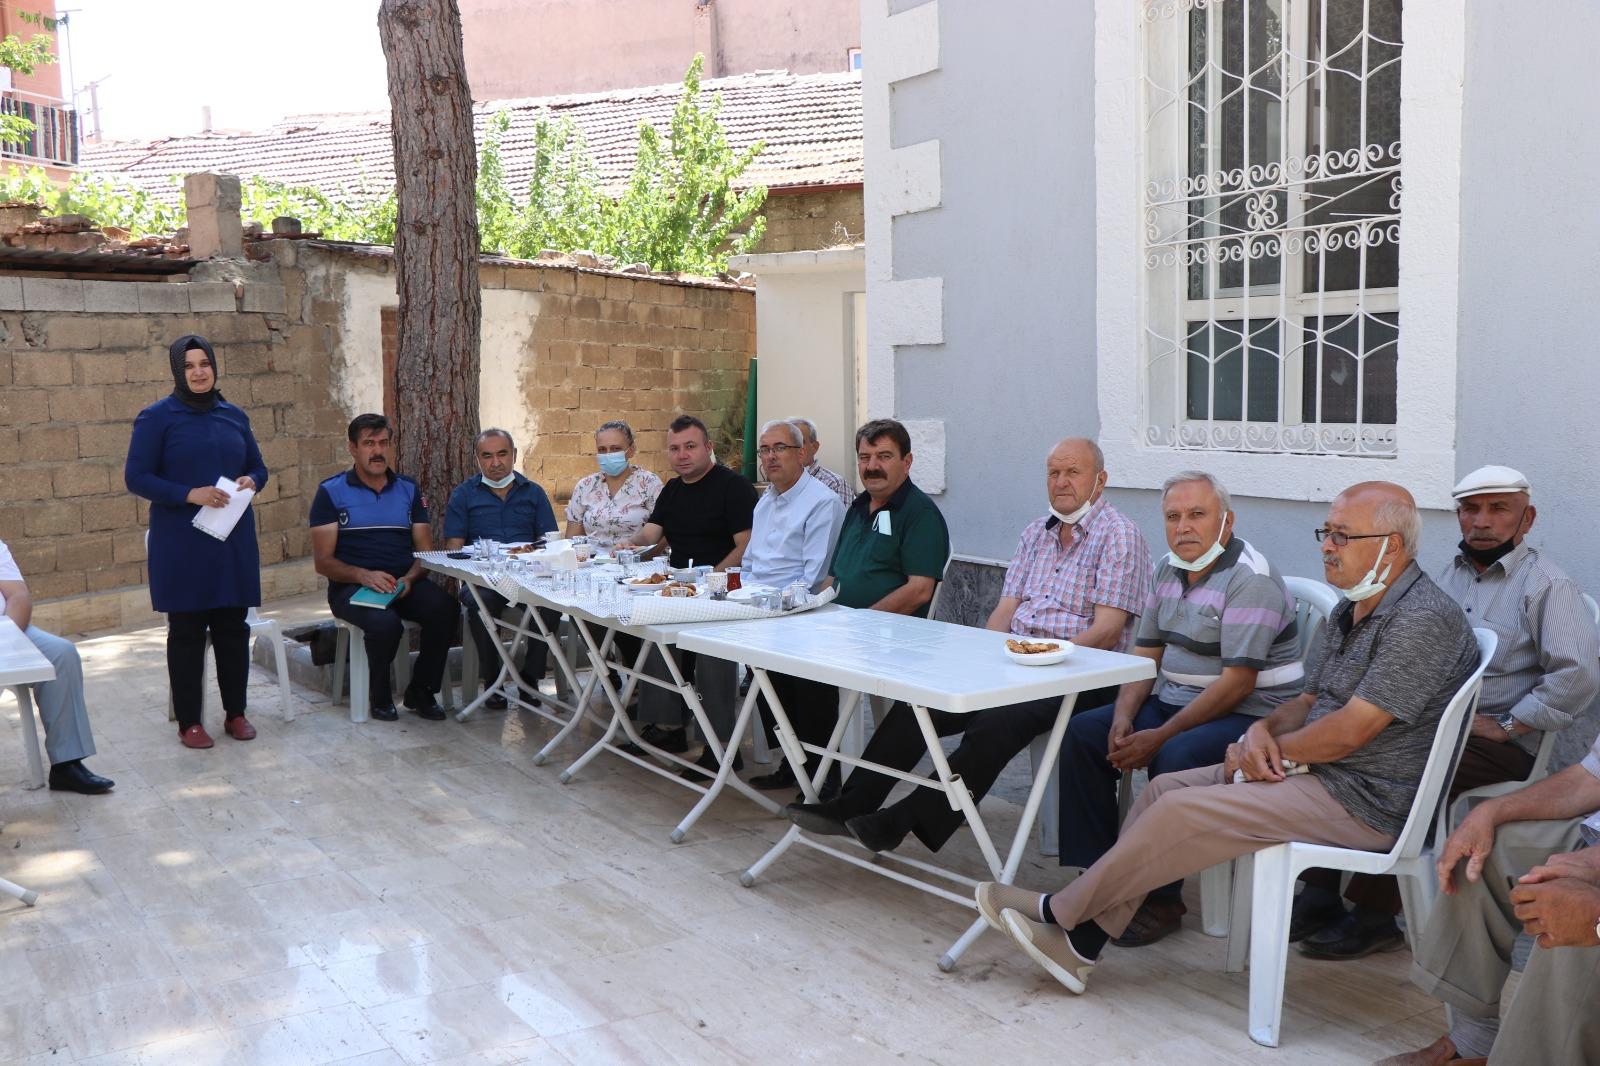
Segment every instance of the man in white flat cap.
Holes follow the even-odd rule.
[[[1545,732],[1563,730],[1587,709],[1600,691],[1600,640],[1591,611],[1574,581],[1526,538],[1536,519],[1529,480],[1520,472],[1505,466],[1487,465],[1467,474],[1452,490],[1462,535],[1458,553],[1436,583],[1464,609],[1471,625],[1494,630],[1499,644],[1487,669],[1471,733],[1450,790],[1450,799],[1479,786],[1527,780]],[[1404,942],[1393,916],[1399,912],[1399,891],[1392,878],[1355,876],[1343,894],[1356,906],[1347,914],[1335,895],[1332,881],[1323,884],[1314,873],[1305,879],[1311,899],[1296,903],[1296,920],[1303,954],[1326,959],[1348,959],[1399,946]]]

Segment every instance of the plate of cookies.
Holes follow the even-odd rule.
[[[1074,646],[1068,641],[1046,638],[1020,638],[1012,637],[1005,640],[1004,651],[1008,658],[1017,663],[1029,666],[1042,666],[1060,663],[1072,653]]]

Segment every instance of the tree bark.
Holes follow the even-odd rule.
[[[479,427],[480,323],[479,234],[475,203],[476,157],[472,104],[464,62],[461,23],[456,0],[382,0],[377,21],[387,63],[398,208],[395,244],[398,296],[398,350],[394,375],[399,469],[420,483],[438,533],[449,491],[477,472],[471,443]]]

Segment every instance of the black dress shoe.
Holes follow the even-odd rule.
[[[370,717],[375,720],[387,722],[397,721],[399,716],[396,708],[391,704],[373,706],[370,710]]]
[[[499,711],[507,709],[508,703],[504,695],[497,691],[487,697],[484,704],[487,709]]]
[[[750,778],[748,782],[754,788],[763,791],[769,791],[795,788],[798,784],[795,776],[788,764],[784,763],[775,771]]]
[[[1342,921],[1348,915],[1344,906],[1335,896],[1333,903],[1304,903],[1306,893],[1302,892],[1292,905],[1289,935],[1289,942],[1299,942],[1314,934]]]
[[[682,728],[670,729],[662,727],[654,723],[648,723],[638,733],[644,743],[665,752],[677,754],[686,754],[688,749],[687,730]],[[632,755],[641,756],[648,754],[644,748],[630,742],[622,745],[623,749]]]
[[[804,830],[821,835],[848,836],[849,832],[845,824],[847,818],[855,816],[855,812],[846,811],[837,803],[818,803],[796,802],[784,807],[782,813],[792,822]]]
[[[115,786],[113,781],[95,774],[87,769],[79,759],[56,764],[51,767],[48,780],[49,788],[56,791],[69,791],[87,795],[95,795],[109,792]]]
[[[1404,938],[1392,915],[1363,913],[1357,909],[1335,923],[1309,936],[1300,942],[1299,949],[1303,955],[1313,958],[1338,961],[1362,958],[1375,953],[1395,950],[1405,945]]]
[[[684,767],[679,769],[679,776],[687,780],[696,781],[708,776],[713,778],[719,771],[719,767],[710,749],[706,747],[695,761],[692,767]],[[742,756],[735,752],[733,772],[740,772],[743,768]]]
[[[850,818],[844,823],[848,833],[864,847],[873,852],[892,851],[900,845],[912,827],[901,814],[892,807],[875,812]]]
[[[438,704],[433,693],[422,690],[409,690],[405,695],[403,701],[405,706],[423,719],[433,721],[443,721],[446,716],[444,711]]]

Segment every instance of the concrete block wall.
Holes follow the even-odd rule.
[[[864,210],[862,189],[857,187],[825,189],[808,192],[769,194],[762,210],[767,222],[765,235],[752,254],[820,249],[861,241],[864,234]],[[843,237],[837,230],[841,225],[848,235]]]
[[[304,559],[309,549],[304,520],[311,492],[326,469],[338,465],[328,441],[314,437],[318,412],[330,412],[327,334],[285,313],[283,271],[273,270],[239,281],[92,281],[0,276],[0,535],[13,551],[36,600],[35,619],[44,628],[77,633],[155,621],[147,599],[144,538],[149,505],[126,491],[122,475],[133,419],[142,408],[172,391],[167,346],[175,337],[193,332],[212,339],[219,355],[222,393],[247,412],[273,478],[255,504],[265,592],[271,599],[312,590],[317,583]]]
[[[595,471],[592,432],[603,422],[620,417],[635,428],[638,464],[670,477],[665,450],[666,427],[680,412],[702,417],[721,446],[718,457],[737,466],[728,430],[741,434],[749,365],[755,353],[754,295],[751,289],[704,279],[676,279],[528,264],[505,266],[505,286],[512,288],[537,286],[542,295],[528,353],[533,373],[524,376],[524,400],[537,433],[523,451],[523,469],[558,500],[566,500],[577,480]],[[485,288],[492,288],[496,279],[485,275]]]

